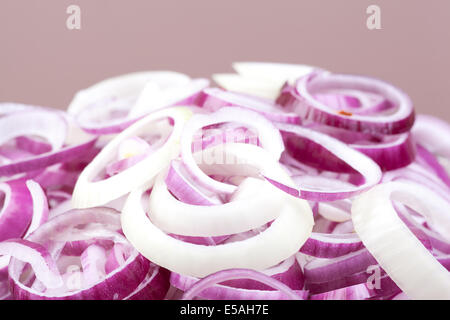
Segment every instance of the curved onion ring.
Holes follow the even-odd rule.
[[[284,149],[284,147],[280,133],[271,122],[256,112],[236,107],[225,107],[211,114],[204,115],[200,114],[194,115],[186,125],[181,140],[181,156],[186,168],[192,176],[195,176],[197,183],[202,186],[213,191],[226,194],[232,194],[236,189],[236,187],[228,184],[217,181],[209,177],[199,168],[194,159],[192,152],[192,146],[193,138],[197,131],[207,126],[228,122],[239,123],[257,129],[258,137],[262,147],[272,153],[275,159],[279,159]]]
[[[366,247],[396,284],[412,299],[450,299],[450,274],[420,242],[404,224],[398,216],[390,200],[398,200],[429,218],[429,223],[438,230],[443,230],[442,234],[450,237],[450,221],[446,215],[450,212],[450,204],[426,188],[419,185],[396,182],[390,182],[376,187],[360,196],[354,202],[352,208],[352,217],[355,229]],[[387,246],[391,250],[386,250]]]
[[[33,218],[33,212],[35,203],[33,203],[33,197],[27,185],[24,180],[12,180],[14,181],[0,182],[0,193],[4,193],[4,200],[0,212],[0,242],[12,238],[21,238],[27,230]]]
[[[198,206],[187,204],[177,200],[170,194],[164,181],[165,175],[161,174],[156,181],[150,197],[149,217],[156,226],[165,232],[190,236],[216,236],[233,234],[247,231],[261,226],[277,218],[280,213],[278,208],[284,197],[284,193],[276,189],[266,181],[252,178],[248,178],[239,185],[230,202],[221,205],[205,206]],[[236,161],[229,161],[238,165],[244,161],[246,165],[256,168],[264,174],[275,176],[286,184],[293,183],[289,176],[272,156],[265,150],[254,145],[238,144],[227,144],[206,149],[202,152],[213,154],[224,150],[228,159]],[[305,211],[310,210],[305,201]]]
[[[94,299],[98,300],[105,299],[122,299],[130,295],[145,279],[146,275],[151,267],[149,261],[132,248],[120,233],[120,218],[117,211],[109,208],[94,208],[86,210],[73,210],[53,218],[39,228],[25,240],[21,241],[30,248],[36,248],[36,252],[42,252],[41,256],[48,259],[50,263],[32,266],[37,278],[48,288],[44,291],[38,290],[39,286],[29,286],[20,278],[25,266],[22,261],[27,261],[32,258],[24,258],[16,255],[10,262],[9,271],[11,290],[16,299]],[[63,275],[61,284],[61,277],[53,259],[40,243],[47,244],[51,248],[56,246],[57,253],[71,244],[79,245],[70,255],[78,255],[91,247],[88,242],[94,239],[98,244],[103,240],[113,241],[117,243],[126,243],[131,252],[127,259],[122,261],[121,265],[116,266],[111,272],[90,283],[80,283],[70,291],[70,279]],[[154,297],[161,299],[165,292],[157,292]],[[80,226],[91,226],[91,228],[79,229]],[[168,278],[159,280],[168,282]],[[50,273],[47,269],[54,270]],[[54,255],[56,250],[52,249]]]
[[[147,84],[151,82],[155,82],[160,86],[164,88],[176,84],[185,84],[190,81],[189,77],[183,74],[177,72],[163,71],[145,71],[139,72],[131,73],[110,78],[101,81],[91,86],[76,93],[73,99],[67,109],[67,113],[74,115],[78,114],[85,109],[91,107],[95,103],[107,98],[114,97],[121,97],[138,96]]]
[[[245,278],[261,282],[273,288],[278,290],[285,295],[288,299],[295,300],[302,300],[302,298],[293,290],[285,284],[263,273],[252,270],[244,269],[233,269],[216,272],[198,281],[187,290],[183,296],[182,300],[190,300],[199,295],[202,291],[207,289],[222,282],[232,280]]]
[[[142,204],[142,197],[146,189],[142,187],[131,192],[123,209],[121,217],[123,231],[127,238],[139,252],[157,264],[174,272],[196,277],[203,277],[214,272],[231,268],[246,268],[258,270],[263,270],[279,263],[296,253],[307,239],[311,232],[313,224],[312,212],[307,203],[291,197],[286,196],[285,200],[279,204],[280,215],[266,230],[254,237],[246,240],[214,246],[197,245],[180,241],[169,236],[155,226],[147,217]]]
[[[381,180],[382,174],[378,165],[368,157],[361,153],[349,147],[344,143],[329,136],[303,127],[284,124],[276,124],[281,131],[292,133],[305,139],[325,149],[346,163],[365,178],[364,184],[353,187],[343,187],[336,190],[323,190],[300,186],[298,190],[285,185],[277,181],[271,177],[266,177],[270,182],[279,188],[292,195],[304,199],[318,201],[332,201],[344,199],[354,196],[366,190],[376,184]]]
[[[84,208],[103,205],[128,193],[132,188],[140,186],[147,183],[161,171],[171,159],[178,155],[179,141],[185,121],[190,117],[191,113],[187,108],[177,107],[160,110],[151,114],[140,120],[128,128],[118,135],[104,147],[101,151],[83,171],[80,175],[74,189],[72,202],[75,208]],[[133,166],[115,175],[104,180],[93,182],[92,181],[104,168],[108,163],[115,159],[116,153],[122,141],[137,135],[154,130],[149,124],[157,120],[165,118],[171,118],[174,122],[173,130],[165,144],[161,147]]]
[[[332,126],[354,131],[385,134],[398,134],[408,131],[414,123],[415,116],[411,100],[406,94],[393,86],[383,81],[359,76],[333,74],[327,72],[314,72],[298,80],[295,88],[287,87],[278,98],[276,102],[292,111],[294,111],[300,115],[302,119],[306,119]],[[315,99],[312,94],[312,90],[323,89],[334,89],[332,88],[347,89],[356,89],[378,94],[386,98],[396,105],[397,109],[394,113],[386,115],[382,113],[377,116],[370,115],[368,116],[344,113],[342,114],[320,102]]]

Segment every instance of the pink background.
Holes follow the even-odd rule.
[[[336,72],[360,74],[382,78],[398,86],[410,94],[418,112],[435,114],[450,121],[449,77],[450,73],[450,0],[279,0],[275,1],[259,0],[129,0],[125,1],[105,0],[0,0],[0,101],[14,101],[65,108],[76,91],[107,77],[139,70],[173,70],[187,73],[192,76],[208,76],[212,73],[231,71],[231,62],[245,60],[302,63],[320,66]],[[81,7],[82,29],[77,32],[66,29],[66,7],[74,3]],[[366,27],[366,7],[374,3],[381,7],[382,30],[369,31]]]

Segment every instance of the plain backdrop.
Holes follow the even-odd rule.
[[[374,76],[390,82],[401,88],[410,95],[418,112],[433,114],[450,121],[450,80],[450,0],[444,0],[265,0],[81,0],[0,0],[0,101],[12,101],[66,108],[76,91],[107,77],[139,70],[172,70],[184,72],[194,77],[206,77],[215,72],[231,72],[231,61],[267,61],[312,64],[337,72]],[[66,9],[71,3],[81,7],[81,30],[68,30],[66,26]],[[368,30],[366,9],[371,3],[381,7],[381,30]]]

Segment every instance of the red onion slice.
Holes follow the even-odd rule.
[[[272,288],[261,282],[246,278],[241,279],[228,280],[219,285],[215,285],[205,290],[198,294],[199,298],[212,299],[223,299],[230,300],[241,299],[245,300],[252,299],[264,299],[275,300],[283,298],[283,293]],[[301,268],[296,258],[293,256],[284,261],[280,264],[271,268],[261,271],[265,274],[278,281],[285,284],[301,296],[306,299],[308,295],[307,291],[303,291],[303,276]],[[187,290],[200,279],[182,275],[173,272],[170,277],[170,281],[171,285],[183,291]]]
[[[207,88],[209,85],[209,80],[205,79],[195,79],[183,85],[172,86],[163,90],[159,88],[155,92],[154,88],[149,88],[151,89],[146,91],[147,87],[143,90],[136,103],[130,111],[129,116],[132,117],[140,115],[144,115],[158,110],[167,107],[173,106],[197,104],[197,100],[201,99],[203,89]]]
[[[443,137],[450,137],[450,125],[444,121],[437,118],[429,115],[422,115],[418,115],[417,119],[411,131],[417,143],[427,148],[431,152],[437,155],[445,157],[450,159],[450,144],[449,139]]]
[[[420,145],[417,145],[417,149],[418,157],[417,162],[424,162],[442,181],[444,183],[450,188],[450,175],[440,163],[438,159],[424,147]]]
[[[166,295],[169,289],[170,284],[168,280],[170,273],[169,271],[158,266],[151,264],[151,266],[148,273],[144,279],[135,290],[122,300],[162,300]]]
[[[13,238],[21,238],[26,232],[29,227],[34,215],[33,214],[33,196],[24,180],[14,180],[16,181],[11,181],[0,183],[0,192],[4,193],[3,204],[0,214],[0,241],[2,241]]]
[[[26,233],[22,238],[26,238],[40,226],[48,220],[49,210],[48,206],[47,197],[39,184],[32,180],[27,180],[26,185],[32,198],[33,214],[32,219],[30,225],[29,225]]]
[[[366,284],[357,284],[352,286],[338,289],[324,293],[316,294],[310,297],[311,300],[364,300],[373,297],[374,293],[369,290]]]
[[[352,148],[366,155],[376,162],[383,171],[393,170],[407,166],[415,160],[416,150],[414,140],[410,133],[406,133],[397,135],[388,135],[384,136],[376,135],[362,134],[318,124],[309,124],[307,127],[316,131],[322,132],[340,140],[348,145]],[[304,151],[308,153],[308,145],[306,143]],[[345,164],[341,167],[345,169]],[[320,162],[319,158],[316,162]]]
[[[167,188],[178,200],[188,204],[195,205],[204,205],[208,206],[222,203],[218,196],[208,196],[197,186],[194,183],[187,173],[180,160],[172,160],[165,181]]]
[[[134,292],[144,280],[151,267],[150,262],[133,250],[120,233],[120,218],[116,210],[105,208],[94,208],[85,210],[74,210],[60,215],[50,220],[35,231],[28,239],[41,246],[37,243],[42,243],[48,246],[52,243],[65,245],[65,241],[94,241],[90,246],[87,242],[83,260],[87,257],[87,263],[81,262],[80,268],[85,267],[82,274],[88,282],[76,281],[71,281],[72,277],[77,275],[68,270],[63,277],[64,283],[62,287],[52,289],[43,282],[45,291],[39,290],[40,286],[30,287],[18,280],[26,265],[12,258],[9,269],[11,289],[16,299],[110,299],[124,299]],[[102,270],[91,263],[100,262],[94,257],[98,256],[97,251],[102,252],[102,238],[110,242],[119,239],[129,246],[130,250],[126,260],[119,266],[102,277]],[[57,260],[64,251],[52,249]],[[159,278],[158,285],[160,281],[167,281],[168,279]],[[94,252],[90,249],[99,249]],[[37,268],[43,268],[39,264]]]
[[[302,300],[302,297],[282,282],[278,281],[263,273],[252,270],[244,269],[232,269],[230,270],[224,270],[210,275],[196,282],[187,290],[183,296],[183,300],[188,300],[192,299],[198,295],[204,290],[209,288],[219,283],[236,279],[241,279],[243,278],[250,279],[261,282],[279,291],[283,294],[279,299]],[[258,299],[262,299],[263,297],[259,295]]]
[[[33,269],[36,276],[47,288],[55,288],[62,285],[62,279],[55,263],[48,251],[41,245],[30,241],[19,239],[10,239],[0,243],[0,255],[4,255],[13,256],[13,261],[16,259],[29,263]]]
[[[189,77],[181,73],[166,71],[149,71],[145,72],[139,72],[121,75],[101,81],[90,87],[77,92],[70,104],[67,110],[69,114],[75,115],[101,101],[110,101],[116,99],[136,99],[147,84],[151,82],[160,87],[165,88],[175,85],[180,85],[189,83]],[[132,106],[126,107],[131,109]]]
[[[345,144],[329,136],[309,129],[297,126],[282,124],[277,124],[280,130],[294,134],[302,139],[307,143],[311,143],[316,146],[317,153],[324,150],[338,158],[364,177],[364,182],[362,185],[353,187],[343,187],[336,190],[327,190],[315,189],[312,187],[303,187],[302,185],[297,189],[285,185],[269,176],[265,176],[266,179],[277,187],[293,196],[309,200],[320,201],[334,201],[349,198],[361,193],[379,182],[382,175],[379,166],[369,158],[361,153],[352,149]]]
[[[161,108],[193,102],[194,97],[198,95],[202,90],[209,85],[209,81],[205,79],[190,80],[187,76],[173,72],[139,72],[116,77],[105,80],[87,89],[80,91],[75,97],[68,109],[69,113],[74,114],[81,128],[87,132],[97,135],[118,133],[125,129],[144,116]]]
[[[280,214],[279,207],[285,197],[285,193],[277,191],[270,183],[254,178],[247,178],[237,189],[229,203],[211,206],[195,206],[178,201],[169,193],[164,182],[164,175],[159,175],[150,196],[149,216],[153,223],[162,230],[179,235],[198,236],[223,236],[247,231],[265,224],[277,218]],[[218,151],[225,151],[227,159],[236,164],[243,163],[256,168],[261,172],[270,175],[287,184],[292,184],[291,179],[274,158],[265,150],[252,145],[240,144],[227,144]],[[302,215],[312,211],[306,202],[301,202]],[[217,146],[203,151],[205,153],[216,153]]]
[[[257,113],[249,110],[235,107],[225,107],[211,114],[205,115],[198,114],[193,116],[186,125],[181,140],[181,156],[184,164],[188,171],[199,185],[209,190],[221,193],[228,194],[233,193],[236,187],[231,185],[216,181],[208,176],[200,169],[193,156],[192,149],[192,145],[196,132],[204,127],[222,123],[231,122],[242,124],[257,130],[257,135],[262,147],[271,153],[275,159],[279,159],[284,147],[279,131],[275,128],[271,122]]]
[[[327,72],[314,72],[303,77],[298,80],[295,88],[286,86],[276,102],[289,110],[298,113],[302,119],[318,122],[330,126],[361,132],[387,134],[396,134],[403,133],[409,130],[414,123],[414,111],[409,97],[398,89],[387,83],[379,80],[358,76],[332,74]],[[387,99],[396,106],[395,111],[385,114],[382,112],[376,116],[372,115],[368,116],[352,114],[345,112],[337,112],[314,98],[314,93],[320,90],[328,90],[330,89],[353,89],[381,95]]]
[[[310,237],[305,243],[299,251],[310,256],[318,257],[323,258],[333,258],[345,255],[349,253],[354,252],[363,248],[363,245],[357,234],[322,234],[313,232]]]
[[[81,264],[83,271],[83,281],[85,286],[88,287],[96,283],[102,279],[106,274],[105,268],[106,260],[106,251],[103,247],[93,244],[86,248],[80,257]]]

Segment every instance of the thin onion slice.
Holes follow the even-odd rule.
[[[334,74],[326,72],[314,72],[299,79],[296,84],[295,88],[287,86],[278,98],[276,102],[287,108],[287,110],[297,112],[302,118],[321,123],[330,126],[361,132],[387,134],[397,134],[406,132],[413,126],[415,118],[411,100],[406,94],[388,83],[378,80],[359,76]],[[382,112],[376,115],[358,115],[345,112],[338,112],[324,104],[318,101],[313,96],[315,91],[327,89],[337,89],[355,89],[381,95],[395,105],[395,110],[386,114]]]
[[[283,283],[270,277],[263,273],[252,270],[244,269],[233,269],[229,270],[224,270],[210,275],[198,281],[187,290],[183,296],[182,300],[191,300],[205,290],[219,283],[231,280],[244,278],[258,281],[280,291],[287,299],[296,300],[302,300],[302,298],[293,290]]]
[[[226,91],[216,88],[208,88],[203,91],[205,97],[202,106],[211,110],[216,110],[225,106],[236,106],[246,108],[257,112],[263,115],[271,121],[295,124],[300,124],[301,120],[299,116],[294,113],[287,113],[280,107],[270,100],[234,92]]]
[[[34,216],[34,205],[38,206],[38,203],[34,203],[33,195],[30,191],[26,182],[22,179],[20,180],[14,180],[0,183],[0,192],[4,193],[3,204],[0,213],[0,242],[12,238],[21,238],[26,232]]]
[[[123,231],[127,238],[139,252],[155,263],[174,272],[197,277],[203,277],[214,272],[231,268],[246,268],[258,270],[262,270],[279,263],[296,253],[309,236],[313,224],[311,211],[306,212],[303,203],[294,198],[288,197],[280,205],[280,215],[265,231],[254,237],[243,241],[212,246],[205,246],[182,242],[169,236],[155,226],[147,217],[142,204],[142,197],[146,188],[140,188],[131,192],[123,209],[121,217]]]
[[[187,119],[190,117],[191,113],[188,109],[180,107],[175,107],[158,111],[147,116],[134,124],[118,135],[106,146],[102,150],[83,171],[80,175],[74,189],[72,201],[75,208],[85,208],[94,206],[103,205],[128,193],[134,188],[145,184],[154,177],[167,165],[168,161],[177,156],[182,129]],[[174,120],[174,125],[173,130],[165,144],[160,148],[141,161],[116,175],[103,180],[93,182],[92,180],[104,169],[106,165],[114,159],[118,148],[122,142],[127,139],[154,130],[149,124],[158,120],[168,118]]]
[[[398,286],[412,299],[450,299],[450,274],[420,242],[399,218],[390,200],[397,200],[414,209],[429,218],[431,224],[441,231],[445,235],[450,235],[450,220],[446,216],[450,210],[450,204],[428,189],[419,185],[391,182],[376,187],[357,198],[354,202],[352,208],[352,218],[356,231],[367,248]],[[395,243],[395,248],[391,245]]]
[[[237,187],[217,181],[207,176],[199,167],[195,161],[192,151],[192,144],[194,140],[194,136],[197,131],[207,126],[229,122],[237,123],[245,125],[257,130],[257,137],[261,143],[261,147],[265,149],[271,153],[275,159],[279,159],[284,149],[284,146],[279,132],[270,121],[257,113],[249,110],[235,107],[225,107],[211,114],[203,115],[200,114],[194,115],[186,125],[181,140],[181,157],[189,173],[196,178],[197,183],[201,186],[210,190],[226,194],[230,194],[234,192]]]
[[[285,185],[272,177],[266,175],[266,179],[277,187],[294,196],[308,200],[321,201],[334,201],[349,198],[361,193],[376,184],[381,180],[382,174],[378,165],[368,157],[361,153],[349,147],[345,144],[327,135],[302,127],[284,124],[277,124],[280,130],[291,133],[316,146],[317,153],[325,150],[343,161],[364,177],[364,182],[361,186],[348,187],[344,187],[334,190],[322,190],[318,188],[300,186],[296,189]]]
[[[186,204],[175,199],[168,191],[164,181],[164,175],[160,175],[155,184],[150,197],[149,217],[155,225],[164,231],[180,235],[197,236],[218,236],[244,232],[256,228],[277,218],[280,213],[278,209],[283,200],[285,195],[266,181],[253,178],[248,178],[238,186],[231,201],[225,204],[209,206],[198,206]],[[249,166],[256,167],[261,173],[270,175],[287,184],[293,183],[288,175],[271,155],[265,150],[256,146],[243,144],[226,144],[221,146],[205,149],[202,153],[209,153],[224,152],[226,158],[239,167],[244,163]],[[303,201],[305,211],[310,211],[309,205]],[[233,171],[228,168],[228,172]]]

